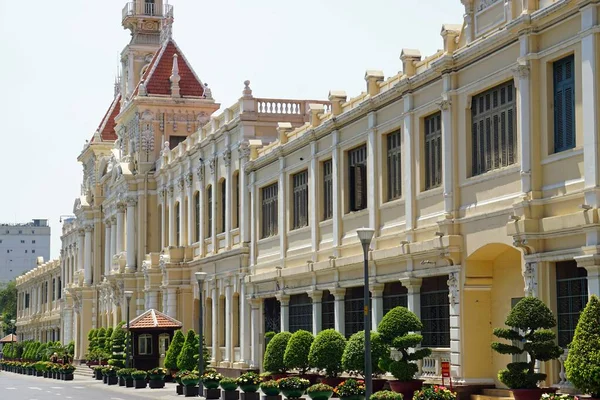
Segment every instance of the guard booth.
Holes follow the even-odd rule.
[[[182,328],[182,323],[155,309],[150,309],[134,319],[129,324],[132,340],[132,366],[137,369],[146,370],[163,366],[165,356],[175,331]]]

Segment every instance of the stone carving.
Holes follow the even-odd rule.
[[[205,167],[204,164],[200,164],[197,168],[196,171],[196,175],[199,181],[199,182],[203,182],[204,180]]]
[[[536,297],[537,293],[537,263],[526,263],[523,271],[523,275],[525,284],[524,291],[526,296]]]
[[[530,69],[529,65],[525,64],[520,64],[513,71],[517,77],[521,79],[525,79],[529,77]]]
[[[214,157],[209,160],[209,166],[211,175],[213,175],[215,174],[216,164],[216,157]]]
[[[134,196],[130,196],[126,198],[126,202],[127,206],[136,206],[138,201],[136,197]]]
[[[441,111],[446,111],[450,110],[451,105],[451,101],[447,100],[442,100],[438,105]]]
[[[213,99],[212,92],[213,91],[209,88],[207,83],[204,83],[204,98],[211,100]]]
[[[185,177],[186,185],[187,188],[191,188],[193,183],[193,173],[189,172],[190,173],[187,173]]]
[[[480,0],[479,6],[477,10],[477,11],[481,11],[493,5],[494,4],[499,2],[501,0]]]
[[[161,255],[159,261],[159,267],[161,271],[162,275],[162,285],[164,286],[168,285],[168,275],[166,263],[167,264],[170,258],[166,255]]]
[[[197,124],[198,122],[198,127],[202,127],[203,126],[209,121],[210,117],[206,112],[200,112],[196,118]]]
[[[185,186],[185,182],[183,177],[179,177],[181,178],[178,178],[177,183],[178,190],[179,192],[183,192]]]
[[[223,154],[223,157],[224,165],[227,167],[231,165],[231,152],[230,150],[226,150]]]
[[[241,143],[238,148],[238,154],[240,159],[244,159],[246,160],[249,158],[250,154],[250,149],[247,143]]]
[[[170,185],[168,188],[169,197],[171,197],[172,199],[174,192],[174,185]]]
[[[163,144],[163,146],[161,152],[161,156],[167,156],[170,151],[169,142],[167,141],[166,140]]]
[[[449,278],[447,282],[449,289],[449,295],[448,295],[451,305],[454,306],[459,302],[459,272],[452,272],[449,274]]]

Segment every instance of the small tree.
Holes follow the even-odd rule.
[[[97,345],[96,349],[100,350],[104,350],[105,349],[106,335],[106,329],[104,328],[99,328],[97,332]]]
[[[284,362],[286,369],[297,369],[301,374],[305,374],[309,368],[307,348],[309,350],[314,340],[314,336],[309,332],[305,330],[299,330],[292,334],[287,344],[284,356]]]
[[[108,327],[106,331],[106,336],[104,349],[109,355],[112,354],[112,339],[113,329],[112,327]]]
[[[418,370],[418,365],[414,362],[424,358],[431,354],[431,350],[427,348],[421,348],[409,353],[409,349],[418,347],[423,339],[422,335],[409,332],[417,332],[423,330],[423,324],[417,316],[406,308],[398,306],[392,309],[384,316],[378,326],[378,332],[384,344],[394,348],[401,353],[401,357],[397,360],[393,360],[388,356],[381,359],[379,365],[382,369],[391,373],[397,380],[405,382],[413,380],[415,374]]]
[[[523,349],[516,346],[497,342],[492,343],[492,348],[499,353],[517,355],[525,353],[529,355],[529,362],[517,362],[509,363],[506,369],[501,370],[498,374],[498,379],[511,389],[536,389],[538,382],[546,379],[546,374],[534,372],[536,360],[547,361],[558,358],[564,351],[554,343],[555,335],[551,329],[556,325],[556,320],[553,314],[543,302],[537,298],[531,297],[525,297],[518,302],[510,312],[505,322],[509,328],[495,328],[493,334],[499,338],[511,341],[519,341],[523,343]]]
[[[125,365],[125,348],[126,332],[123,328],[124,322],[121,322],[112,332],[111,339],[112,349],[111,347],[110,358],[108,364],[116,367],[123,368]]]
[[[567,359],[565,363],[567,378],[575,387],[585,393],[590,393],[592,398],[600,398],[600,300],[596,295],[592,295],[588,303],[580,316],[575,332],[573,340],[569,346],[569,351]]]
[[[203,339],[203,355],[204,365],[205,367],[210,364],[211,355],[210,354],[206,346],[205,339],[204,337]],[[194,361],[196,366],[198,365],[198,361],[199,339],[199,335],[197,334],[196,336],[194,348],[195,353],[194,357]]]
[[[91,353],[96,349],[97,345],[97,329],[91,329],[88,333],[88,353]]]
[[[292,335],[290,332],[280,332],[273,337],[267,346],[264,356],[263,368],[267,371],[277,373],[284,373],[286,370],[286,366],[284,362],[284,356],[288,342]]]
[[[195,345],[197,341],[195,333],[193,330],[189,330],[186,336],[186,338],[181,351],[177,358],[177,366],[179,370],[187,370],[192,371],[195,367],[197,365],[194,359],[194,355],[198,353],[197,352]]]
[[[166,353],[164,364],[165,368],[173,370],[177,370],[177,359],[183,347],[185,341],[185,337],[181,331],[182,330],[177,330],[174,335],[172,342],[170,344],[168,349]]]
[[[341,362],[346,343],[345,337],[333,329],[327,329],[318,333],[310,348],[309,355],[309,364],[311,368],[324,371],[327,377],[335,377],[343,371]]]
[[[342,364],[343,370],[348,372],[354,375],[358,375],[364,378],[365,374],[364,368],[365,364],[365,336],[364,331],[359,331],[351,336],[346,344],[342,359]],[[388,358],[390,353],[390,349],[381,339],[380,335],[376,332],[371,332],[371,347],[372,375],[381,375],[384,371],[379,368],[379,360]]]

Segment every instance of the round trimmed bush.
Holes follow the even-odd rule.
[[[364,364],[365,366],[365,331],[359,331],[351,336],[347,342],[345,348],[342,358],[342,364],[343,370],[355,375],[359,375],[365,378]],[[384,371],[378,367],[380,359],[388,357],[390,353],[390,349],[381,339],[380,335],[376,332],[371,332],[371,349],[372,375],[381,375]]]
[[[387,343],[391,343],[395,338],[404,336],[411,332],[421,331],[423,328],[423,324],[415,314],[406,308],[398,306],[387,312],[380,322],[377,328],[377,331],[380,335],[382,340]]]
[[[170,345],[166,353],[164,364],[165,367],[173,370],[178,368],[177,365],[177,359],[183,347],[185,341],[185,337],[181,330],[177,330],[173,336],[173,340]]]
[[[288,342],[293,334],[287,332],[280,332],[273,337],[267,346],[264,356],[263,364],[264,370],[275,373],[283,373],[287,371],[286,365],[284,362],[284,357]]]
[[[307,348],[309,350],[314,340],[314,336],[309,332],[305,330],[299,330],[292,334],[287,344],[284,356],[284,363],[287,369],[297,369],[301,374],[305,374],[309,367]]]
[[[327,377],[335,377],[342,372],[342,358],[346,344],[346,338],[334,329],[327,329],[318,333],[310,348],[309,357],[309,366],[313,368],[324,371]]]
[[[576,388],[583,392],[592,394],[592,398],[600,398],[600,300],[596,295],[592,295],[588,303],[580,316],[575,332],[573,340],[569,346],[569,351],[567,359],[565,363],[567,378]]]

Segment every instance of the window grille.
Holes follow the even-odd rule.
[[[472,176],[479,175],[492,170],[514,164],[516,160],[515,154],[516,150],[515,123],[515,106],[514,83],[510,81],[473,97],[472,106]]]
[[[367,149],[365,144],[348,152],[348,162],[349,168],[348,172],[349,176],[350,191],[349,204],[349,211],[358,211],[367,208],[367,181],[366,177],[367,167],[366,163],[367,157]]]
[[[568,344],[572,341],[575,329],[579,319],[580,314],[586,306],[588,299],[587,272],[586,268],[579,268],[575,261],[556,262],[557,305],[557,322],[558,342],[559,346],[566,348]]]
[[[289,331],[293,333],[299,330],[305,330],[312,333],[312,302],[307,293],[290,296],[289,307]]]
[[[345,333],[346,337],[350,337],[351,335],[364,329],[364,288],[362,287],[357,287],[346,289],[344,301],[345,301]]]
[[[265,333],[270,332],[275,332],[277,333],[281,331],[280,327],[281,317],[280,302],[275,298],[268,298],[264,300],[264,321],[265,325],[264,330]]]
[[[441,144],[441,112],[437,113],[425,118],[424,122],[425,130],[425,146],[424,150],[425,156],[425,189],[428,190],[440,186],[442,178],[442,169],[441,165],[442,161]]]
[[[388,182],[387,193],[388,201],[394,200],[400,198],[402,194],[402,174],[401,159],[402,161],[401,152],[401,131],[397,131],[387,135],[387,162]]]
[[[399,306],[407,307],[407,296],[408,292],[406,287],[402,286],[401,282],[392,282],[388,283],[385,283],[384,287],[383,296],[383,311],[384,315],[392,309]]]
[[[308,171],[305,170],[292,176],[293,196],[293,220],[292,229],[296,229],[308,225]]]
[[[272,236],[278,234],[278,226],[277,222],[278,218],[278,183],[262,188],[262,238]]]
[[[335,329],[335,297],[328,290],[324,290],[322,296],[322,308],[321,312],[322,318],[322,330],[331,329]]]
[[[421,301],[421,319],[424,327],[421,333],[423,336],[422,346],[427,347],[450,347],[450,341],[449,292],[447,281],[448,279],[446,275],[436,277],[424,278],[422,284],[420,297]]]

